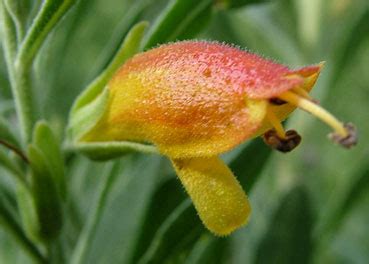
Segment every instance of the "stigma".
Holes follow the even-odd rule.
[[[300,87],[298,87],[285,92],[284,92],[276,97],[269,100],[270,104],[275,105],[283,105],[287,104],[301,109],[313,115],[325,123],[333,129],[333,132],[327,136],[334,142],[346,148],[350,148],[357,144],[357,134],[356,129],[352,123],[344,123],[339,120],[333,115],[325,109],[319,105],[317,101],[310,97],[307,91]],[[274,149],[283,152],[289,152],[299,145],[301,141],[301,136],[294,130],[285,131],[280,120],[270,107],[267,109],[266,118],[272,127],[273,128],[264,133],[263,138],[265,143]]]

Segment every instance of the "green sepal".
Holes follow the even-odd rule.
[[[109,102],[109,90],[106,85],[122,64],[128,59],[140,51],[140,47],[144,32],[148,25],[148,22],[141,22],[133,26],[129,33],[128,33],[119,49],[109,65],[86,89],[76,100],[71,111],[67,133],[68,139],[67,144],[67,148],[77,150],[94,160],[107,160],[124,155],[129,152],[135,151],[151,153],[157,152],[156,148],[150,145],[133,142],[124,141],[114,142],[83,142],[81,139],[94,127],[104,114]]]
[[[147,21],[142,21],[133,26],[125,38],[114,57],[110,63],[107,67],[77,98],[74,103],[72,107],[71,114],[71,119],[75,113],[95,100],[98,95],[102,92],[107,84],[114,74],[125,61],[134,55],[139,51],[140,44],[145,30],[149,25]]]
[[[36,146],[43,156],[45,162],[56,186],[60,196],[64,201],[66,198],[66,185],[64,167],[64,163],[61,151],[61,147],[59,142],[48,124],[44,121],[40,121],[36,124],[33,136],[33,144]]]
[[[74,148],[76,149],[91,159],[99,161],[104,161],[118,157],[128,153],[136,151],[146,153],[159,153],[156,147],[149,145],[140,143],[125,141],[121,141],[117,142],[96,142],[80,143],[76,144]]]
[[[125,38],[117,53],[108,66],[77,98],[73,105],[69,119],[67,134],[69,143],[73,145],[77,143],[81,138],[84,135],[95,125],[102,116],[107,105],[109,93],[106,87],[107,84],[114,74],[123,63],[139,51],[140,44],[145,30],[148,26],[148,22],[141,22],[132,27],[132,28]]]
[[[30,228],[27,233],[30,233],[32,238],[43,242],[55,239],[61,231],[62,223],[62,210],[61,201],[53,175],[49,168],[47,158],[43,154],[41,150],[31,143],[28,147],[28,156],[31,168],[30,177],[30,189],[31,197],[28,197],[30,205],[33,199],[32,205],[34,212],[29,211],[26,219],[30,224],[25,223],[25,229]]]
[[[103,115],[107,106],[109,97],[109,93],[108,89],[104,89],[95,99],[91,101],[83,107],[80,108],[76,111],[70,116],[68,131],[67,130],[69,140],[74,144],[78,144],[79,140],[90,130],[94,127]]]

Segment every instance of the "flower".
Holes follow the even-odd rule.
[[[296,107],[306,110],[321,119],[335,129],[332,139],[348,147],[356,143],[355,132],[351,125],[344,125],[310,98],[309,93],[317,79],[323,64],[314,65],[295,70],[237,48],[213,42],[197,41],[185,41],[160,46],[151,50],[136,55],[125,63],[116,73],[107,86],[109,94],[105,111],[95,126],[82,137],[81,141],[88,142],[125,141],[148,142],[155,145],[161,153],[170,159],[180,179],[191,198],[202,221],[209,230],[218,235],[227,235],[247,222],[250,214],[249,202],[242,188],[228,167],[217,156],[230,150],[246,140],[263,134],[264,141],[272,147],[284,152],[290,151],[299,144],[301,137],[293,130],[285,132],[281,123]]]

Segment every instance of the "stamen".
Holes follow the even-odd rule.
[[[354,128],[350,125],[350,129],[343,123],[336,119],[333,115],[323,108],[315,103],[297,94],[292,91],[286,91],[277,97],[281,99],[312,114],[320,119],[326,123],[334,129],[334,136],[330,137],[336,142],[346,147],[350,147],[356,144],[357,139],[356,138],[356,132]],[[347,144],[348,141],[351,144]],[[344,144],[341,142],[345,142]]]
[[[292,91],[297,92],[295,93],[309,100],[313,100],[313,99],[306,90],[299,86],[292,89],[294,90]]]
[[[268,101],[272,104],[275,105],[283,105],[287,103],[285,101],[278,98],[272,98]]]
[[[294,130],[288,130],[285,134],[285,138],[280,138],[277,134],[276,130],[272,129],[270,130],[269,130],[263,135],[263,139],[266,144],[272,148],[284,153],[292,151],[295,148],[300,144],[301,140],[301,136]]]
[[[267,118],[268,120],[274,128],[279,138],[284,139],[286,138],[285,131],[279,119],[278,118],[272,111],[268,110],[267,113]]]

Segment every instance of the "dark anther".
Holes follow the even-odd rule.
[[[277,133],[274,129],[270,129],[272,130],[268,130],[263,136],[263,139],[266,144],[272,148],[284,153],[292,151],[295,148],[300,144],[301,140],[301,136],[294,130],[288,130],[285,135],[287,137],[283,138],[279,137]]]
[[[281,99],[277,98],[272,98],[268,100],[270,101],[269,102],[274,105],[282,105],[287,103],[287,102]]]
[[[355,145],[357,144],[357,132],[355,127],[352,123],[348,123],[343,126],[347,129],[348,135],[345,137],[343,137],[337,133],[333,133],[329,134],[329,138],[334,142],[341,145],[346,148],[350,148]]]

